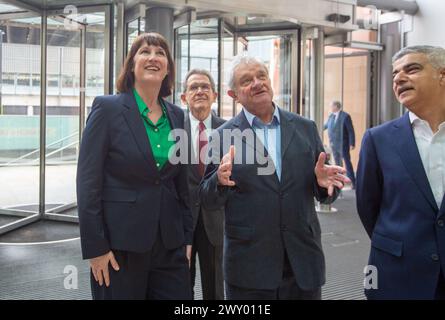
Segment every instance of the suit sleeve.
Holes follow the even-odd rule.
[[[100,99],[96,98],[93,103],[91,112],[88,118],[86,126],[84,130],[80,147],[77,171],[77,177],[76,184],[79,221],[82,251],[84,260],[100,256],[110,251],[110,248],[103,216],[102,199],[102,191],[104,171],[104,163],[107,155],[109,142],[109,126],[107,116],[107,111],[102,104]]]
[[[373,230],[379,215],[382,197],[382,183],[383,179],[371,132],[368,130],[363,137],[357,172],[356,197],[357,210],[360,218],[366,231],[371,238]]]
[[[189,168],[190,164],[189,162],[189,158],[187,158],[185,163],[181,163],[177,164],[180,168],[179,174],[174,178],[174,182],[179,198],[180,205],[183,215],[183,221],[185,240],[185,245],[191,245],[193,242],[193,218],[192,213],[190,207],[190,198],[188,180]],[[188,149],[188,143],[187,136],[183,136],[180,141],[181,145],[179,150],[184,150]],[[182,119],[181,123],[184,123],[185,119],[183,118],[188,115],[180,109],[179,115]]]
[[[349,141],[349,145],[355,147],[355,133],[351,117],[349,116],[351,115],[347,115],[345,122],[346,129],[348,132]]]
[[[206,169],[202,180],[199,187],[199,197],[200,197],[202,206],[209,211],[215,211],[223,207],[224,207],[233,187],[223,186],[219,185],[217,173],[222,156],[222,149],[218,139],[215,140],[215,137],[219,138],[219,131],[217,130],[209,137],[209,144]]]
[[[319,186],[314,171],[314,185],[313,187],[314,191],[314,195],[317,200],[324,204],[329,204],[335,201],[339,194],[339,189],[335,186],[332,196],[328,196],[328,190],[325,188]],[[312,130],[313,132],[313,139],[315,146],[315,156],[314,169],[316,164],[316,163],[321,152],[325,152],[324,148],[321,141],[315,122],[312,122],[313,126]],[[328,164],[327,158],[325,163]]]

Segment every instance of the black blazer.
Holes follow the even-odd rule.
[[[150,250],[159,231],[166,248],[171,249],[192,243],[192,217],[188,205],[187,168],[184,164],[173,165],[168,161],[159,172],[155,164],[148,137],[134,97],[132,93],[124,93],[117,95],[96,97],[92,109],[87,121],[80,148],[77,175],[77,197],[82,251],[84,259],[100,256],[113,249],[137,252],[145,252]],[[184,129],[184,114],[180,108],[165,101],[169,121],[172,129]]]
[[[246,288],[261,289],[274,289],[278,287],[282,279],[284,255],[286,249],[298,286],[304,290],[315,290],[325,283],[325,263],[321,241],[321,231],[314,204],[314,197],[325,203],[332,202],[337,195],[337,190],[333,197],[328,197],[326,189],[318,187],[314,171],[316,162],[323,147],[314,122],[292,113],[280,110],[282,172],[280,181],[275,173],[268,175],[258,175],[258,169],[264,161],[264,147],[258,138],[254,144],[243,138],[241,133],[251,128],[243,112],[223,125],[212,135],[212,139],[220,136],[220,150],[209,150],[214,164],[208,164],[200,189],[203,205],[210,210],[216,206],[225,205],[224,278],[230,284]],[[234,132],[235,147],[238,142],[242,146],[236,149],[235,162],[241,153],[241,164],[234,163],[231,178],[236,183],[236,187],[218,186],[217,170],[221,157],[229,151],[222,133],[224,129],[239,129]],[[255,152],[254,164],[246,163],[246,152]]]
[[[190,206],[192,213],[194,230],[196,227],[200,210],[202,211],[202,216],[203,224],[209,240],[212,245],[217,246],[222,245],[223,241],[224,210],[223,206],[215,210],[210,211],[210,212],[201,206],[201,201],[199,195],[199,186],[201,179],[198,169],[198,161],[195,157],[195,153],[192,149],[191,134],[191,127],[189,115],[189,111],[186,111],[185,116],[185,129],[188,135],[188,144],[190,147],[190,161],[188,181],[190,198]],[[211,125],[212,129],[216,129],[226,122],[226,121],[212,113],[211,118]]]

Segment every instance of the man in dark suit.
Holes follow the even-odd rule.
[[[204,300],[224,300],[224,286],[222,268],[224,211],[223,207],[207,212],[201,205],[198,192],[198,188],[204,172],[204,166],[208,136],[212,130],[226,122],[211,112],[211,107],[217,97],[214,80],[208,71],[199,69],[192,69],[187,74],[184,81],[183,93],[181,97],[183,103],[189,107],[185,117],[185,128],[187,132],[190,159],[192,164],[189,171],[188,183],[190,192],[190,208],[192,209],[194,232],[192,248],[191,269],[192,288],[194,287],[196,275],[196,257],[198,254],[201,274],[201,282]]]
[[[444,199],[445,179],[445,54],[444,48],[425,46],[415,46],[402,49],[393,58],[393,90],[399,102],[410,110],[400,118],[368,130],[363,137],[357,173],[357,209],[365,229],[371,239],[371,247],[369,265],[376,267],[367,277],[368,281],[365,292],[369,299],[445,299],[445,282],[444,278],[445,262],[445,203]]]
[[[247,56],[239,56],[234,59],[229,82],[229,95],[243,106],[243,111],[215,131],[209,143],[209,163],[199,190],[204,207],[210,209],[225,205],[224,276],[226,283],[226,298],[231,299],[321,299],[321,287],[325,281],[325,265],[321,242],[321,230],[314,206],[314,197],[324,203],[333,201],[348,178],[342,175],[345,171],[342,167],[324,165],[326,157],[314,122],[280,109],[273,102],[273,93],[267,68],[262,61]]]
[[[341,166],[344,159],[347,175],[352,182],[353,189],[355,185],[355,177],[350,155],[350,149],[355,149],[355,134],[354,129],[350,115],[342,110],[342,104],[338,101],[334,101],[330,103],[331,113],[328,118],[328,120],[324,126],[324,129],[328,129],[328,134],[334,159],[336,165]]]

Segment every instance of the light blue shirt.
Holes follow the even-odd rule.
[[[243,109],[245,115],[247,120],[250,125],[254,130],[256,135],[259,139],[266,149],[269,155],[272,159],[275,167],[277,176],[280,181],[281,179],[281,131],[279,110],[277,106],[274,105],[274,111],[272,119],[270,123],[265,124],[256,116],[249,112],[244,108]]]

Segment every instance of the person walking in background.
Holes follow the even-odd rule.
[[[211,107],[217,97],[214,80],[208,71],[199,69],[192,69],[187,74],[184,80],[183,92],[181,96],[182,101],[188,108],[185,117],[185,128],[188,138],[190,162],[188,182],[190,193],[190,207],[192,211],[194,232],[191,261],[191,276],[192,288],[194,287],[196,276],[196,257],[199,256],[199,262],[203,295],[203,300],[224,300],[224,285],[222,267],[224,211],[223,207],[208,212],[202,207],[199,195],[199,184],[204,173],[206,152],[208,137],[212,130],[226,122],[211,112]]]
[[[325,131],[327,129],[331,147],[334,158],[335,164],[342,167],[344,160],[348,178],[352,181],[352,188],[355,188],[355,175],[349,151],[355,149],[355,134],[352,120],[349,114],[342,110],[342,104],[338,101],[332,101],[330,105],[331,111],[327,121],[324,126]]]
[[[93,299],[191,299],[189,263],[193,233],[192,217],[188,204],[187,165],[169,163],[170,151],[175,144],[169,137],[172,129],[184,129],[184,115],[183,110],[163,99],[171,94],[175,78],[175,68],[166,40],[158,33],[144,33],[136,38],[129,52],[117,82],[118,95],[96,97],[83,134],[78,162],[77,179],[77,196],[82,252],[84,259],[89,259],[91,268],[91,283]]]

